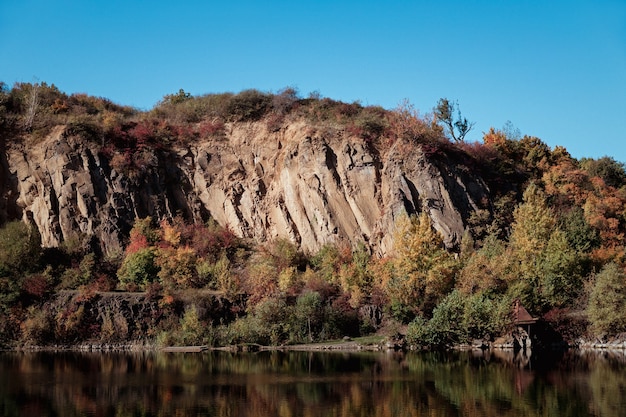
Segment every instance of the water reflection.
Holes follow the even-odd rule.
[[[265,352],[242,354],[213,352],[209,353],[136,353],[132,354],[76,353],[0,353],[0,408],[2,416],[274,416],[570,416],[626,416],[626,357],[622,352],[611,355],[568,353],[558,357],[536,356],[520,358],[497,352],[478,354],[470,352],[444,353],[353,353]]]

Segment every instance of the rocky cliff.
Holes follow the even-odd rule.
[[[102,143],[87,139],[63,126],[57,126],[49,136],[35,144],[16,143],[4,146],[0,169],[1,215],[3,221],[20,217],[37,225],[45,246],[55,246],[65,241],[92,236],[104,253],[113,254],[123,249],[125,239],[135,218],[149,216],[160,219],[180,215],[198,222],[212,218],[241,236],[263,242],[279,237],[288,238],[306,251],[313,252],[326,243],[349,244],[364,242],[381,256],[391,251],[393,224],[401,213],[427,212],[449,248],[458,246],[468,218],[490,195],[485,183],[468,170],[441,155],[433,160],[418,146],[399,141],[384,146],[376,145],[340,130],[324,129],[302,121],[290,123],[278,131],[269,131],[264,122],[228,123],[225,136],[158,150],[144,150],[146,165],[138,172],[117,172],[102,151]]]

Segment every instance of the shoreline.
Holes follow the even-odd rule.
[[[371,351],[375,352],[392,351],[416,351],[429,349],[417,349],[411,346],[397,345],[384,339],[378,342],[363,343],[353,340],[333,340],[304,344],[268,346],[253,344],[242,344],[216,347],[205,345],[175,346],[161,346],[148,342],[126,343],[88,343],[72,345],[23,346],[1,348],[0,352],[91,352],[95,353],[134,352],[194,353],[200,353],[209,351],[242,352],[277,351],[337,351],[350,352]],[[613,351],[626,353],[626,340],[619,339],[611,342],[591,341],[579,341],[576,345],[561,346],[553,350],[569,350],[607,352]],[[468,344],[460,344],[441,350],[476,351],[514,351],[513,347],[489,344],[480,346]]]

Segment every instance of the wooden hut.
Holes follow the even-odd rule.
[[[530,314],[521,303],[519,299],[516,299],[513,304],[513,319],[516,326],[521,328],[525,330],[529,339],[531,338],[531,328],[536,324],[539,319],[531,316]],[[525,343],[520,343],[523,347],[527,347]],[[528,347],[530,347],[530,343],[528,343]]]

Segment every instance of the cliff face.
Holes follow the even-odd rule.
[[[225,137],[176,146],[170,150],[148,151],[142,171],[130,174],[118,173],[100,153],[101,145],[70,134],[63,126],[58,126],[45,140],[32,146],[12,145],[5,149],[0,170],[1,220],[19,217],[34,222],[39,229],[44,246],[54,246],[68,240],[94,236],[105,253],[112,254],[122,250],[124,241],[136,217],[152,216],[158,219],[181,215],[195,221],[205,221],[211,217],[240,236],[265,241],[280,237],[288,238],[306,251],[314,252],[326,243],[349,244],[366,243],[381,256],[391,250],[394,221],[403,212],[414,213],[426,210],[449,248],[459,244],[468,216],[490,195],[484,182],[461,167],[440,157],[434,162],[417,147],[399,141],[383,148],[372,146],[362,139],[329,130],[317,129],[303,122],[292,123],[277,132],[269,132],[265,123],[228,124]]]

